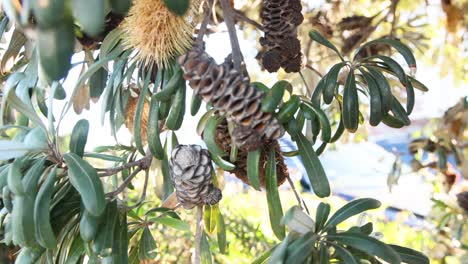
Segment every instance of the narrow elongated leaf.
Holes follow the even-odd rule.
[[[13,202],[14,206],[11,215],[13,237],[16,244],[18,244],[23,247],[35,247],[37,244],[35,238],[35,229],[33,213],[34,211],[34,200],[35,198],[33,194],[28,194],[24,195],[15,195]]]
[[[222,119],[215,116],[213,116],[209,118],[203,131],[203,138],[206,144],[209,151],[215,155],[221,156],[222,157],[227,155],[228,154],[224,151],[217,145],[216,140],[216,129],[218,125],[222,120]]]
[[[344,125],[347,130],[351,132],[355,132],[357,130],[359,122],[359,104],[356,84],[355,80],[354,71],[351,69],[346,79],[344,90],[343,99],[343,112],[342,117]]]
[[[106,86],[108,75],[108,71],[104,68],[99,68],[89,79],[90,97],[93,98],[99,98],[103,92]]]
[[[144,227],[139,244],[138,250],[139,252],[139,258],[142,260],[153,259],[157,256],[156,247],[156,243],[148,227]]]
[[[165,216],[161,217],[153,218],[150,220],[153,221],[156,223],[160,223],[164,225],[169,226],[176,229],[186,231],[190,229],[190,225],[186,222],[179,219]]]
[[[113,264],[125,264],[129,263],[128,260],[128,231],[127,216],[126,212],[120,212],[119,218],[115,230],[113,248]]]
[[[314,90],[311,97],[311,101],[314,106],[319,107],[320,107],[321,103],[321,99],[323,91],[325,87],[326,80],[326,76],[320,80]]]
[[[218,213],[219,215],[219,210],[218,205],[212,205],[214,206],[209,205],[205,205],[204,208],[204,217],[205,231],[209,232],[207,233],[212,235],[216,228]]]
[[[259,190],[260,190],[259,169],[259,163],[261,154],[261,150],[257,150],[255,151],[249,152],[247,156],[247,174],[249,182],[254,189]]]
[[[174,95],[171,108],[166,120],[166,125],[168,129],[173,130],[178,130],[181,126],[182,125],[185,113],[186,85],[185,80],[181,79],[178,84],[177,92]]]
[[[99,226],[100,221],[99,217],[94,216],[85,210],[84,211],[81,217],[79,227],[80,235],[82,239],[84,242],[88,242],[94,239],[95,239]],[[108,221],[108,219],[103,219],[104,221]]]
[[[303,105],[307,108],[308,108],[314,112],[320,123],[321,131],[322,131],[321,138],[324,142],[330,142],[331,140],[331,128],[329,120],[326,115],[324,111],[310,103],[306,101],[302,101]]]
[[[328,250],[328,247],[324,244],[326,243],[320,243],[319,256],[319,263],[322,264],[329,264],[330,262],[330,258]]]
[[[261,108],[263,112],[274,112],[282,100],[284,92],[285,92],[287,86],[291,86],[292,85],[288,82],[283,80],[278,82],[277,82],[268,92],[266,96],[262,99],[262,106]]]
[[[429,258],[423,254],[415,250],[409,248],[403,247],[396,245],[389,245],[390,247],[398,253],[402,261],[406,263],[413,264],[429,264],[430,262]]]
[[[354,257],[347,249],[343,247],[338,245],[334,245],[333,247],[334,247],[336,252],[341,258],[344,262],[346,264],[359,264],[359,263]]]
[[[365,48],[375,44],[382,43],[389,45],[396,49],[404,58],[413,73],[415,73],[416,69],[416,60],[413,54],[408,46],[397,40],[388,38],[378,38],[380,39],[373,40],[365,44],[358,49],[355,54],[358,54],[361,50],[365,49]]]
[[[289,233],[282,242],[271,249],[272,251],[267,263],[270,264],[281,264],[285,263],[285,260],[289,243],[290,243],[291,238]]]
[[[73,129],[71,134],[69,148],[71,152],[81,157],[83,157],[84,152],[84,148],[85,148],[88,136],[89,126],[89,121],[85,119],[80,119],[75,125]]]
[[[426,92],[430,90],[422,83],[416,79],[410,76],[407,76],[407,77],[413,85],[413,87],[421,91]]]
[[[275,154],[274,150],[269,153],[267,164],[266,167],[265,178],[266,192],[269,211],[270,223],[273,231],[276,237],[283,239],[285,235],[285,230],[284,225],[281,224],[281,220],[283,216],[283,212],[277,186],[276,160]]]
[[[389,114],[387,114],[382,117],[382,122],[388,126],[394,128],[401,128],[405,126],[405,123],[393,116]]]
[[[315,222],[315,229],[317,232],[321,230],[324,226],[328,218],[330,211],[330,205],[326,203],[322,203],[322,201],[318,206],[317,208]]]
[[[10,166],[7,178],[8,186],[11,191],[17,195],[24,195],[25,191],[24,186],[22,181],[23,175],[22,171],[23,165],[23,160],[21,159],[15,159],[15,160]]]
[[[286,263],[304,263],[305,261],[312,253],[313,246],[316,241],[318,237],[318,236],[313,233],[314,232],[310,232],[306,234],[297,239],[288,246]]]
[[[37,262],[43,253],[44,249],[40,247],[26,247],[22,248],[15,261],[15,263],[28,264],[38,263]]]
[[[313,30],[309,32],[309,37],[320,44],[329,48],[333,50],[339,56],[342,61],[344,61],[344,59],[336,47],[316,30]]]
[[[79,235],[75,236],[72,243],[71,244],[68,254],[65,264],[76,264],[81,257],[81,256],[85,254],[85,250],[83,240],[78,236]]]
[[[101,221],[96,237],[92,246],[93,251],[99,254],[104,257],[108,257],[112,252],[115,231],[115,227],[118,221],[119,211],[116,200],[108,203],[105,209],[105,213],[103,215],[103,221]]]
[[[395,97],[393,97],[391,111],[394,115],[394,117],[401,121],[406,126],[411,124],[411,122],[409,118],[407,113],[403,107],[398,101]]]
[[[24,155],[30,151],[34,150],[26,145],[26,144],[19,142],[12,141],[6,140],[0,140],[0,160],[4,161],[7,160],[24,156]]]
[[[145,152],[143,148],[143,141],[146,140],[142,138],[142,125],[141,125],[143,110],[145,103],[146,99],[146,95],[148,91],[148,86],[150,82],[150,74],[147,74],[147,76],[145,76],[144,82],[142,87],[141,87],[136,109],[134,115],[133,129],[134,133],[135,143],[138,150],[142,155],[145,155]]]
[[[57,241],[51,225],[50,216],[50,210],[51,198],[53,194],[55,181],[56,181],[57,167],[54,167],[48,175],[46,180],[41,187],[38,192],[34,207],[34,213],[35,235],[36,239],[41,246],[45,248],[55,248]]]
[[[327,177],[321,163],[312,147],[310,143],[305,136],[300,133],[299,132],[296,136],[300,155],[303,163],[308,175],[309,180],[316,195],[320,197],[325,197],[329,196],[331,191]]]
[[[300,234],[305,234],[309,232],[314,232],[315,230],[315,224],[313,220],[298,206],[294,206],[288,210],[285,214],[282,220],[282,223],[287,226],[290,230],[294,231]]]
[[[151,99],[149,113],[147,131],[148,145],[149,149],[153,155],[155,157],[161,161],[164,157],[164,152],[160,137],[159,122],[159,104],[154,95]]]
[[[337,225],[347,219],[353,216],[361,213],[368,210],[379,208],[381,205],[380,201],[370,198],[364,198],[360,199],[357,199],[348,203],[337,211],[331,216],[329,220],[324,227],[333,227]]]
[[[66,153],[63,157],[68,167],[68,173],[71,183],[80,194],[82,200],[86,210],[95,216],[99,216],[103,213],[106,206],[105,198],[102,183],[99,178],[95,169],[88,163],[74,153]]]
[[[397,252],[391,247],[380,241],[376,239],[362,234],[356,233],[347,233],[349,232],[332,235],[328,235],[327,238],[328,239],[344,244],[348,246],[365,252],[368,254],[376,256],[384,260],[389,263],[401,263],[401,259]]]
[[[227,251],[226,230],[226,228],[223,215],[221,214],[220,210],[218,210],[217,221],[216,225],[217,235],[217,240],[219,249],[222,254],[225,254]]]
[[[294,115],[298,109],[300,105],[300,100],[299,96],[295,95],[292,95],[290,99],[281,107],[276,115],[276,117],[280,123],[287,123]]]
[[[37,188],[38,183],[44,170],[44,166],[46,159],[47,158],[43,157],[35,161],[33,165],[30,167],[22,180],[23,185],[26,193],[35,193]]]
[[[368,86],[369,91],[370,103],[370,121],[369,121],[372,126],[377,126],[380,122],[382,118],[382,108],[381,95],[378,86],[377,82],[374,79],[371,74],[361,69],[361,72]]]
[[[333,66],[327,74],[326,77],[323,93],[323,99],[326,104],[330,104],[332,101],[334,97],[335,89],[337,82],[337,80],[339,73],[341,69],[345,64],[346,63],[338,63]]]
[[[104,27],[105,13],[105,5],[104,1],[96,0],[74,0],[71,2],[73,13],[75,19],[78,23],[82,30],[91,36],[96,36],[103,31]]]
[[[204,264],[211,264],[212,262],[212,254],[208,240],[205,232],[202,233],[201,242],[201,263]]]
[[[190,111],[191,115],[194,116],[197,114],[200,108],[202,102],[202,98],[194,93],[193,92],[192,97]]]

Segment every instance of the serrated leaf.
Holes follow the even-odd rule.
[[[100,216],[106,207],[105,197],[103,187],[96,170],[88,163],[74,153],[66,153],[63,157],[68,167],[68,174],[71,182],[75,189],[79,192],[86,210],[95,216]]]
[[[283,217],[283,212],[279,195],[278,190],[277,181],[276,162],[275,151],[270,151],[268,158],[265,174],[266,179],[265,180],[267,201],[269,210],[269,215],[271,227],[276,237],[283,239],[285,235],[285,230],[284,225],[281,224],[281,220]]]
[[[329,196],[331,191],[327,177],[321,163],[311,145],[309,141],[300,132],[296,135],[299,152],[303,163],[306,170],[311,184],[315,194],[320,197],[325,197]]]
[[[326,228],[330,228],[335,226],[347,219],[353,216],[361,213],[368,210],[379,208],[381,205],[380,201],[370,198],[364,198],[360,199],[357,199],[348,203],[342,207],[333,214],[328,221],[325,226]]]
[[[382,242],[376,239],[362,234],[356,233],[339,233],[341,234],[329,235],[328,234],[327,239],[341,243],[353,248],[366,252],[368,254],[379,257],[389,263],[401,263],[401,259],[396,251],[389,246]]]

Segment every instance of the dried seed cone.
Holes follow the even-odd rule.
[[[277,140],[264,140],[261,145],[261,151],[262,151],[259,163],[260,163],[259,168],[260,168],[259,175],[261,185],[265,187],[265,174],[268,156],[269,152],[273,149],[275,150],[277,177],[277,182],[279,187],[283,183],[289,175],[287,167],[285,163]],[[226,119],[217,126],[216,137],[216,142],[219,147],[225,152],[229,153],[231,149],[231,137],[230,137],[227,123]],[[240,149],[238,153],[237,160],[233,163],[236,167],[235,171],[231,171],[236,177],[240,179],[247,184],[250,185],[247,175],[247,159],[248,151]]]
[[[302,58],[300,42],[297,36],[297,26],[303,22],[304,18],[301,13],[302,7],[300,0],[263,0],[263,6],[261,12],[261,16],[265,30],[265,35],[260,40],[261,45],[266,47],[267,51],[263,54],[262,61],[263,67],[270,72],[277,72],[281,66],[287,72],[298,72],[301,68]]]
[[[179,57],[179,62],[184,72],[184,78],[188,80],[195,93],[201,96],[204,101],[212,104],[215,109],[239,126],[247,127],[253,129],[262,137],[269,139],[276,139],[280,137],[284,134],[284,130],[278,121],[272,114],[261,111],[261,101],[265,93],[251,85],[249,79],[244,77],[237,71],[233,67],[229,60],[218,66],[213,59],[209,55],[199,48],[195,48],[183,56]]]
[[[222,196],[221,190],[213,186],[212,181],[212,173],[213,169],[210,157],[208,151],[197,145],[178,145],[172,152],[170,163],[170,169],[172,178],[175,188],[177,197],[179,201],[185,209],[190,209],[198,205],[207,204],[213,205],[217,203],[221,200]]]
[[[133,136],[134,134],[134,118],[138,102],[138,97],[134,97],[130,95],[128,99],[127,105],[125,109],[125,125],[130,131]],[[149,113],[149,104],[147,100],[145,100],[143,108],[143,111],[141,119],[141,137],[143,142],[146,143],[147,141],[147,129]]]
[[[168,10],[162,0],[134,0],[128,16],[124,21],[122,25],[124,32],[124,42],[128,47],[138,49],[138,58],[148,63],[155,63],[160,66],[164,67],[168,66],[170,60],[187,51],[192,45],[192,37],[194,29],[199,17],[199,8],[201,4],[202,0],[191,0],[189,9],[184,16],[177,16]]]

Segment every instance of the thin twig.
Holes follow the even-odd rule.
[[[299,205],[301,209],[304,209],[304,206],[305,204],[303,200],[300,196],[293,182],[289,176],[287,176],[286,179],[287,179],[290,186],[294,193]],[[308,210],[307,211],[308,213]]]
[[[243,72],[241,66],[243,59],[242,53],[240,47],[237,35],[234,21],[233,16],[233,11],[230,6],[228,0],[219,0],[222,8],[224,17],[224,21],[226,24],[228,31],[230,39],[232,51],[232,57],[235,69],[239,72],[241,73]]]
[[[201,242],[203,223],[203,207],[204,206],[200,205],[197,207],[196,220],[196,227],[195,246],[195,254],[194,263],[196,264],[200,264],[201,262]]]
[[[319,72],[319,71],[309,64],[306,64],[305,67],[311,70],[315,73],[320,77],[323,78],[323,74]]]
[[[115,190],[106,194],[107,197],[112,197],[117,195],[123,191],[130,183],[133,179],[142,169],[139,167],[131,173],[119,187]]]
[[[143,158],[142,159],[127,163],[121,166],[116,167],[112,168],[98,168],[97,171],[102,171],[102,173],[99,173],[99,177],[104,177],[111,176],[123,170],[134,167],[138,166],[141,169],[145,169],[150,166],[149,165],[152,159],[152,155],[148,155]]]
[[[264,31],[264,27],[259,23],[253,20],[248,17],[243,13],[239,10],[234,9],[233,12],[236,19],[241,20],[253,26],[259,30],[262,31]]]
[[[209,22],[212,11],[213,1],[214,0],[210,0],[205,2],[204,12],[205,14],[198,33],[196,41],[196,45],[199,46],[203,42],[203,38],[206,32],[207,26]]]

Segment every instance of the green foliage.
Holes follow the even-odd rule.
[[[171,151],[178,143],[176,133],[185,121],[187,85],[180,65],[174,60],[168,69],[139,61],[135,51],[125,46],[122,39],[123,31],[106,23],[113,15],[124,16],[128,11],[132,1],[70,1],[48,1],[46,5],[35,1],[19,10],[9,1],[4,1],[5,16],[0,23],[0,32],[3,37],[10,19],[16,23],[1,61],[2,98],[0,114],[0,185],[2,193],[1,225],[3,244],[21,247],[16,263],[44,263],[51,260],[58,263],[82,263],[86,257],[90,263],[131,263],[173,257],[175,249],[171,239],[186,241],[178,250],[192,246],[193,235],[188,214],[181,218],[178,213],[161,206],[147,189],[151,169],[161,172],[154,177],[161,187],[160,198],[164,201],[173,191],[169,163]],[[261,255],[256,262],[299,263],[318,260],[322,263],[341,261],[355,263],[359,260],[375,261],[379,258],[391,263],[409,260],[427,264],[425,256],[406,248],[386,244],[372,237],[373,225],[357,226],[343,232],[336,227],[350,217],[380,206],[378,200],[360,199],[346,205],[330,216],[330,205],[321,202],[317,208],[315,221],[300,207],[294,207],[284,214],[278,183],[277,155],[287,155],[280,151],[270,150],[264,162],[261,150],[247,154],[247,179],[256,190],[260,190],[263,176],[271,230],[281,242],[274,246],[274,239],[264,235],[255,222],[244,219],[238,208],[227,210],[222,205],[204,206],[204,226],[200,243],[202,263],[222,262],[240,256],[245,260]],[[294,83],[279,79],[271,88],[260,82],[251,84],[267,94],[261,100],[261,110],[274,116],[283,126],[297,146],[288,156],[300,156],[317,197],[324,198],[331,194],[328,178],[318,157],[330,143],[337,142],[345,130],[354,133],[364,122],[359,91],[370,98],[370,124],[374,126],[382,122],[392,127],[402,127],[410,124],[409,116],[414,106],[414,89],[428,90],[423,84],[407,74],[395,60],[385,55],[361,56],[350,60],[329,40],[316,31],[309,31],[310,39],[331,49],[340,59],[318,83],[312,95],[298,93]],[[111,134],[117,141],[117,132],[125,123],[133,131],[134,143],[130,146],[120,145],[99,147],[90,152],[85,149],[91,131],[87,119],[77,121],[67,145],[59,135],[60,127],[72,107],[79,115],[92,98],[101,102],[100,119],[110,124]],[[203,136],[213,162],[220,171],[232,171],[237,169],[238,150],[233,144],[229,156],[216,143],[217,126],[224,116],[208,105],[195,130]],[[382,43],[390,45],[402,55],[412,70],[417,65],[409,47],[394,39],[378,39],[364,44],[361,50]],[[406,108],[402,106],[388,82],[393,75],[406,90]],[[187,0],[163,1],[174,14],[182,17],[190,6]],[[190,114],[195,115],[202,109],[200,96],[193,95]],[[78,51],[83,52],[85,60],[71,64],[71,57]],[[66,100],[60,115],[55,115],[56,100]],[[74,81],[71,93],[66,93],[62,85],[67,81]],[[34,32],[37,38],[33,39],[20,32],[21,27]],[[70,70],[81,65],[79,77],[69,76]],[[141,173],[145,172],[143,184],[131,184]],[[329,106],[322,105],[322,98],[326,105],[336,104],[340,110],[336,116]],[[128,113],[131,100],[136,102],[133,113]],[[6,71],[6,63],[9,59],[14,64]],[[313,146],[319,139],[322,143],[316,150]],[[178,254],[188,261],[190,256]]]

